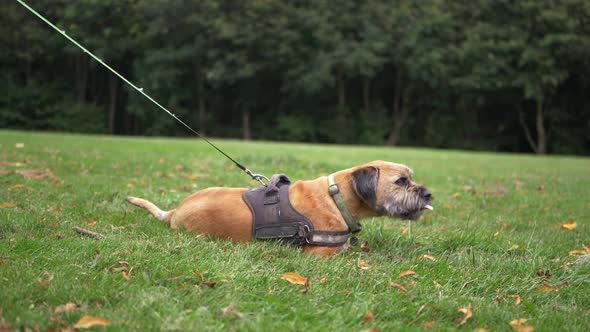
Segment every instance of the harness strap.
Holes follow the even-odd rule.
[[[359,233],[362,229],[362,225],[354,220],[347,207],[341,195],[338,187],[335,181],[335,174],[333,173],[328,176],[328,191],[334,201],[347,225],[349,229],[350,233]]]

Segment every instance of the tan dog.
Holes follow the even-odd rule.
[[[424,209],[433,209],[430,205],[431,194],[422,186],[412,181],[413,171],[405,165],[382,161],[374,161],[367,164],[334,173],[334,178],[345,204],[354,220],[360,220],[370,217],[385,215],[405,219],[418,219]],[[248,189],[242,188],[217,188],[205,189],[190,195],[175,210],[163,211],[149,201],[134,197],[126,198],[131,203],[146,209],[159,220],[169,224],[172,229],[183,228],[196,234],[203,234],[223,239],[227,239],[240,242],[252,240],[252,215],[241,195]],[[293,207],[312,222],[314,229],[325,231],[348,231],[348,226],[333,199],[328,192],[328,178],[323,176],[314,180],[294,182],[289,189],[289,198]],[[304,252],[328,256],[340,251],[342,247],[332,247],[305,245]]]

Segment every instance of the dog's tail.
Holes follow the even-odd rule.
[[[162,222],[169,223],[173,213],[176,210],[164,211],[159,208],[154,204],[144,199],[139,198],[130,196],[127,197],[127,201],[132,204],[138,206],[147,210],[155,217]]]

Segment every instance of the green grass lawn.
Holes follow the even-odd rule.
[[[426,185],[435,197],[433,212],[427,211],[422,219],[412,223],[384,218],[366,220],[359,239],[368,242],[369,252],[356,247],[328,259],[306,256],[293,247],[265,242],[242,244],[204,238],[181,231],[173,232],[143,211],[126,203],[124,197],[133,195],[149,199],[165,209],[174,207],[191,192],[211,186],[256,187],[255,183],[205,143],[196,139],[128,138],[0,131],[0,328],[58,330],[72,326],[83,316],[97,316],[111,321],[108,330],[255,331],[359,331],[376,327],[379,331],[418,330],[511,330],[510,321],[524,318],[537,331],[587,331],[590,327],[590,255],[567,253],[590,245],[590,158],[501,154],[404,148],[312,145],[214,140],[221,147],[253,171],[266,174],[286,173],[294,180],[312,178],[377,159],[399,162],[414,168],[416,181]],[[303,287],[280,279],[285,272],[294,272],[312,280],[307,293]],[[99,240],[79,235],[71,229],[75,225],[106,235]],[[28,179],[17,173],[24,170],[48,171],[43,179]],[[55,314],[57,306],[75,302],[75,309]],[[458,309],[470,307],[472,316],[460,325],[465,315]],[[578,226],[570,231],[559,226],[571,220]],[[402,272],[411,270],[416,273],[399,277]]]

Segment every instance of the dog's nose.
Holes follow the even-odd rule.
[[[431,193],[427,190],[424,189],[421,194],[424,199],[426,200],[430,200],[431,198]]]

